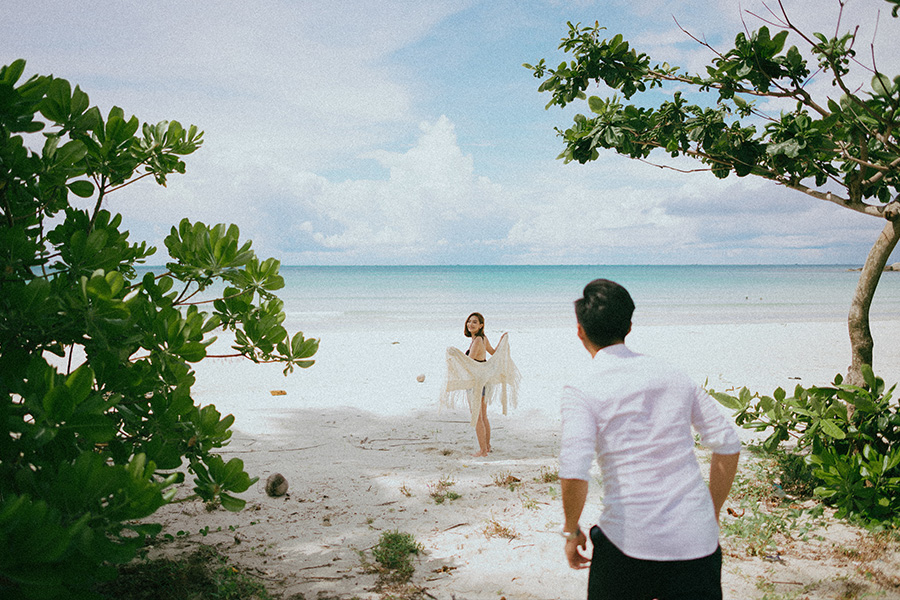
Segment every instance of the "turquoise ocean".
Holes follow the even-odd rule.
[[[400,330],[459,328],[468,314],[474,311],[483,313],[494,330],[572,326],[573,318],[572,304],[588,281],[601,277],[616,281],[628,288],[637,306],[634,321],[638,325],[718,324],[832,321],[845,321],[859,273],[846,265],[736,266],[639,266],[282,266],[285,287],[277,293],[284,302],[289,332],[300,330],[316,336],[331,330],[375,329]],[[882,276],[871,311],[871,320],[900,320],[900,272],[886,272]]]
[[[512,333],[515,360],[523,375],[519,412],[550,423],[559,417],[556,401],[562,381],[578,372],[587,357],[576,340],[573,304],[589,281],[603,277],[624,284],[636,302],[633,342],[637,351],[670,358],[716,390],[743,384],[768,393],[777,386],[826,382],[847,367],[846,317],[859,274],[846,265],[798,266],[282,266],[285,286],[276,293],[284,302],[287,331],[322,340],[315,367],[285,378],[280,365],[258,365],[232,358],[226,362],[208,361],[199,372],[196,394],[225,412],[237,415],[243,431],[263,434],[281,427],[270,417],[300,409],[352,408],[381,415],[407,415],[418,410],[436,411],[447,346],[464,347],[463,324],[470,312],[479,311],[486,317],[486,330],[493,341],[502,332]],[[883,274],[871,312],[880,374],[891,382],[899,381],[896,340],[894,334],[900,321],[900,271]],[[668,354],[671,348],[690,349],[695,342],[703,345],[686,354]],[[639,328],[676,325],[663,333]],[[730,325],[751,326],[752,333],[734,331]],[[569,360],[542,360],[548,351]],[[269,396],[271,389],[285,390],[287,395]],[[159,274],[164,267],[144,267]],[[419,374],[427,375],[422,385],[416,381]]]

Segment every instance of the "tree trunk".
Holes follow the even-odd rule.
[[[888,221],[869,253],[859,278],[848,318],[848,326],[851,345],[851,362],[846,383],[860,386],[864,384],[861,369],[863,364],[872,364],[873,356],[873,341],[869,324],[869,312],[876,288],[889,258],[900,237],[900,219],[895,217]],[[891,214],[888,219],[895,215]]]

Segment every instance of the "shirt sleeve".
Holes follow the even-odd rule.
[[[563,390],[561,402],[562,424],[559,465],[559,478],[564,479],[577,479],[589,481],[590,468],[595,455],[598,430],[596,417],[589,408],[583,393],[576,388],[567,385]]]
[[[700,386],[695,386],[692,413],[692,425],[700,436],[700,443],[717,454],[735,454],[741,451],[741,443],[735,425],[722,413],[717,402],[704,390]]]

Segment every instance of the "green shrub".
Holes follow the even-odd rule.
[[[833,386],[804,388],[797,386],[791,398],[779,387],[771,397],[752,394],[744,387],[737,396],[711,391],[712,395],[724,405],[734,410],[737,425],[760,432],[770,432],[762,445],[770,451],[775,450],[782,442],[792,439],[796,442],[797,452],[805,455],[805,459],[818,483],[815,494],[836,507],[838,518],[852,517],[871,522],[897,522],[900,511],[900,414],[897,403],[892,397],[896,385],[886,390],[883,379],[875,377],[869,365],[863,365],[864,387],[844,385],[840,374],[836,377]]]
[[[228,443],[234,417],[221,415],[213,406],[198,406],[190,394],[195,377],[191,364],[204,359],[218,329],[234,332],[234,354],[258,362],[283,361],[286,370],[310,366],[319,341],[287,336],[281,302],[272,292],[283,286],[278,260],[259,260],[234,226],[208,226],[183,219],[164,241],[170,257],[164,269],[139,275],[136,267],[157,251],[145,243],[130,243],[120,217],[102,209],[109,194],[148,175],[163,186],[168,175],[186,171],[182,158],[202,146],[202,132],[174,121],[143,125],[114,106],[105,119],[80,88],[59,77],[35,76],[19,84],[26,62],[19,60],[0,68],[0,420],[6,429],[0,436],[0,568],[0,598],[79,598],[99,580],[115,578],[115,564],[130,561],[146,535],[159,532],[159,526],[134,524],[173,499],[186,470],[196,475],[195,496],[235,511],[245,504],[237,496],[254,482],[239,459],[224,460],[214,452]],[[220,298],[196,297],[215,283],[223,292]],[[70,202],[73,195],[92,208],[84,211]],[[28,146],[43,141],[39,150]]]

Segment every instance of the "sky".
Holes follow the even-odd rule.
[[[700,71],[713,55],[679,29],[678,25],[722,52],[729,49],[738,31],[758,29],[771,14],[760,0],[284,0],[207,2],[104,0],[8,0],[0,4],[0,48],[4,65],[20,57],[27,61],[26,75],[53,74],[80,86],[105,115],[115,105],[144,122],[175,120],[204,130],[204,147],[186,158],[187,174],[171,176],[165,189],[146,179],[108,197],[107,209],[122,213],[132,241],[146,240],[160,249],[150,264],[166,262],[163,239],[181,218],[208,223],[235,223],[260,257],[275,257],[285,265],[518,264],[862,264],[884,222],[751,177],[716,180],[710,173],[682,173],[608,153],[586,166],[555,159],[564,147],[553,128],[566,128],[585,105],[545,110],[550,95],[537,92],[539,82],[523,64],[545,59],[553,66],[563,59],[557,48],[569,22],[599,23],[656,60]],[[859,25],[861,56],[875,57],[882,72],[900,74],[899,26],[882,0],[847,0],[841,29]],[[834,32],[838,0],[782,0],[792,20],[809,31]],[[834,95],[827,81],[815,81],[811,88]],[[674,165],[692,170],[700,164],[682,160]]]

